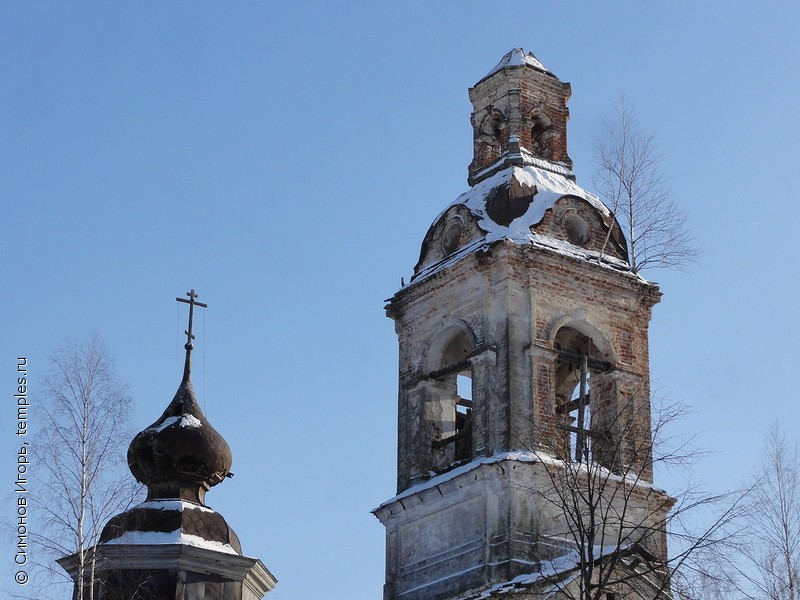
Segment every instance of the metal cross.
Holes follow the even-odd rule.
[[[194,307],[197,306],[207,308],[207,304],[196,301],[198,295],[193,288],[185,294],[189,299],[184,299],[177,296],[176,301],[189,304],[189,314],[188,329],[184,331],[187,336],[187,342],[184,347],[188,352],[194,348],[192,341],[195,337],[192,332],[193,326],[193,315]]]

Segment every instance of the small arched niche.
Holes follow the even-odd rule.
[[[537,157],[547,160],[552,160],[554,152],[553,141],[557,134],[555,126],[553,122],[544,111],[536,109],[528,117],[528,123],[530,127],[531,151]]]
[[[489,106],[486,109],[478,127],[475,132],[476,149],[484,161],[493,161],[500,157],[502,150],[502,144],[507,126],[507,119],[503,112],[495,107]]]
[[[430,345],[425,358],[427,376],[432,382],[430,394],[426,402],[426,420],[429,426],[432,471],[440,472],[473,458],[472,427],[473,398],[472,393],[473,371],[470,359],[475,351],[474,337],[466,326],[455,325],[441,332]]]
[[[553,341],[556,354],[554,370],[555,378],[555,407],[557,427],[561,431],[554,448],[560,459],[581,462],[598,462],[609,468],[613,466],[615,454],[612,426],[616,420],[614,396],[615,392],[612,379],[613,363],[608,360],[608,354],[601,349],[608,345],[587,323],[570,323],[559,328]]]
[[[467,246],[482,238],[485,234],[477,225],[477,219],[465,205],[457,204],[450,207],[436,219],[427,232],[422,244],[419,259],[414,269],[415,277],[422,271],[435,266],[448,259]]]

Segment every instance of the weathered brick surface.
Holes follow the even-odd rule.
[[[566,130],[569,113],[567,102],[571,94],[570,84],[561,82],[554,76],[528,66],[520,66],[498,71],[471,88],[469,93],[473,108],[471,119],[474,131],[474,158],[469,168],[470,178],[474,178],[480,172],[493,164],[505,153],[518,151],[520,146],[539,158],[572,167],[572,162],[568,155]],[[514,145],[513,136],[519,136],[518,146]]]
[[[449,268],[400,291],[392,301],[388,312],[395,320],[400,344],[398,492],[430,470],[430,438],[424,420],[425,384],[431,372],[443,367],[429,351],[438,337],[465,330],[473,341],[470,351],[487,358],[481,361],[485,370],[472,367],[474,411],[485,432],[474,440],[475,453],[484,456],[553,442],[545,437],[555,433],[554,340],[559,328],[568,326],[586,331],[602,352],[602,359],[614,365],[619,393],[637,405],[637,434],[649,433],[649,362],[647,333],[652,307],[661,295],[656,287],[632,275],[539,248],[522,246],[505,241],[493,245],[486,254],[470,254]]]

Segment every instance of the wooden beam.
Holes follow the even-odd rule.
[[[561,404],[556,407],[556,414],[567,414],[578,408],[581,402],[581,398],[575,398],[565,403]],[[591,402],[591,397],[590,392],[587,392],[584,401],[584,406],[587,405]]]
[[[584,355],[586,358],[587,366],[592,370],[598,372],[603,372],[613,369],[613,364],[593,358],[571,350],[563,349],[557,349],[559,359],[566,361],[577,366],[582,366]]]

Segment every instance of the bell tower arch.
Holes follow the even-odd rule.
[[[661,297],[658,287],[630,271],[624,237],[614,215],[596,196],[577,186],[565,148],[570,84],[562,83],[531,54],[515,48],[468,92],[473,105],[474,157],[469,167],[469,188],[446,208],[428,229],[412,279],[387,302],[387,315],[394,320],[399,343],[397,494],[373,511],[387,528],[386,600],[451,600],[492,596],[515,589],[520,600],[544,597],[540,590],[564,583],[554,575],[569,572],[569,557],[579,550],[567,509],[559,506],[559,496],[590,472],[617,483],[599,492],[602,502],[616,503],[616,490],[623,489],[632,511],[606,511],[602,525],[655,562],[667,555],[659,524],[671,505],[670,497],[652,486],[648,336],[652,308]],[[632,483],[623,475],[637,473]]]

